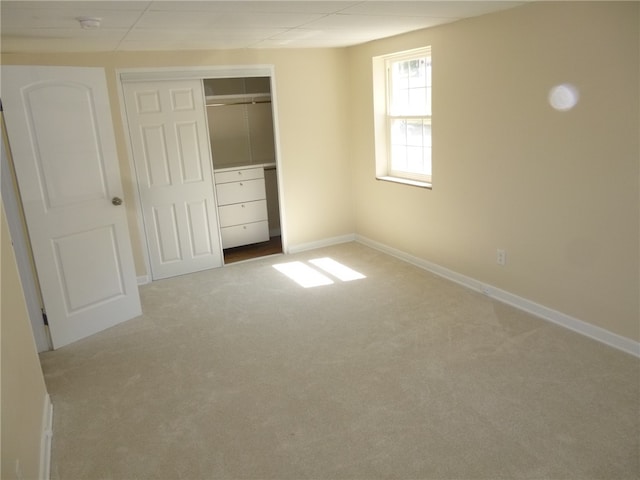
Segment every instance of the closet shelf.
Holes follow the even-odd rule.
[[[230,105],[243,104],[266,103],[271,102],[271,94],[267,92],[267,93],[236,94],[224,95],[218,95],[206,96],[206,106],[208,107]]]
[[[276,165],[275,161],[271,163],[249,164],[245,163],[241,163],[230,165],[220,168],[214,168],[214,173],[217,173],[237,170],[241,169],[254,168],[275,169]]]

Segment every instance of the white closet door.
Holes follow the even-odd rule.
[[[53,346],[57,348],[139,315],[141,311],[125,208],[120,202],[123,196],[104,69],[98,68],[2,66],[2,97],[8,134],[39,281],[48,318]]]
[[[223,262],[214,194],[212,165],[206,120],[202,80],[168,80],[124,83],[126,111],[145,225],[152,277],[159,279],[222,266]]]

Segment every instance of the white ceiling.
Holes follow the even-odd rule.
[[[344,47],[517,6],[525,1],[429,1],[306,1],[220,1],[156,0],[134,1],[119,0],[105,1],[56,1],[1,0],[1,52],[61,52],[183,50],[253,48],[295,48]],[[102,21],[99,30],[83,30],[76,19],[83,16],[99,17]]]

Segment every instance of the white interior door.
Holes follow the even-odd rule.
[[[125,82],[123,86],[127,118],[146,232],[152,278],[159,279],[222,266],[223,260],[217,217],[211,158],[202,81],[193,79],[137,82]]]
[[[141,310],[131,247],[124,206],[112,204],[112,199],[123,197],[111,115],[104,71],[99,68],[2,66],[2,97],[6,124],[37,271],[48,318],[53,347],[57,348],[139,315]]]

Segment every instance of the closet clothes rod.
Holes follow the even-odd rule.
[[[260,104],[271,103],[271,100],[265,100],[261,101],[247,101],[243,102],[223,103],[207,104],[206,107],[220,107],[238,105],[243,105]]]

